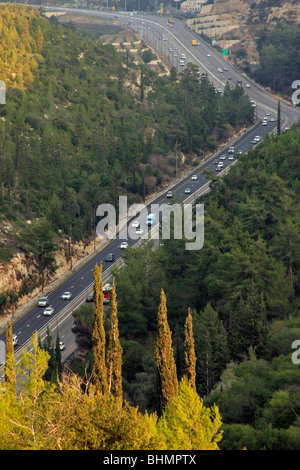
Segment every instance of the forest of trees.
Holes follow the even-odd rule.
[[[94,207],[104,202],[118,206],[118,195],[127,193],[129,203],[141,201],[176,176],[175,149],[184,154],[188,164],[199,162],[199,157],[214,149],[244,124],[253,123],[253,109],[241,88],[230,90],[221,98],[205,75],[199,78],[198,69],[190,64],[182,75],[172,69],[170,75],[161,76],[142,63],[136,65],[131,57],[117,52],[112,45],[103,45],[101,40],[77,31],[73,26],[62,26],[54,19],[49,20],[41,15],[36,8],[13,4],[1,5],[2,33],[0,37],[5,53],[6,62],[0,62],[0,77],[7,85],[6,104],[0,105],[1,173],[0,214],[2,225],[8,222],[11,230],[3,232],[5,241],[0,240],[0,260],[7,262],[18,249],[31,256],[37,265],[43,261],[45,268],[55,269],[55,244],[64,234],[68,236],[72,223],[72,235],[77,240],[90,237],[95,227]],[[24,292],[35,286],[32,279],[24,279]],[[0,309],[3,314],[8,294],[2,292]],[[12,75],[17,74],[14,83],[6,77],[7,67],[11,67]],[[14,59],[10,63],[7,50],[11,51]],[[21,42],[25,31],[29,41]],[[15,45],[10,49],[9,45],[13,40]]]
[[[279,22],[276,27],[271,29],[263,28],[258,35],[257,46],[259,53],[259,65],[254,75],[255,79],[264,86],[270,87],[273,91],[278,92],[290,98],[292,93],[291,88],[293,81],[299,80],[300,74],[299,54],[300,24],[288,24],[288,22],[283,23]]]
[[[153,251],[150,243],[139,249],[128,248],[124,254],[126,266],[114,272],[118,294],[118,311],[120,338],[123,351],[123,392],[129,401],[143,411],[157,411],[157,397],[154,385],[155,365],[151,352],[155,344],[157,306],[162,287],[168,300],[168,319],[172,333],[174,353],[178,377],[185,375],[184,330],[186,311],[192,309],[196,362],[196,390],[207,406],[218,405],[223,422],[222,428],[224,432],[219,448],[228,449],[298,449],[300,444],[300,403],[299,396],[300,376],[299,367],[291,361],[293,341],[300,339],[299,293],[300,245],[299,229],[300,219],[299,185],[300,181],[300,127],[295,127],[281,136],[267,137],[257,148],[242,156],[223,180],[212,180],[210,194],[205,196],[205,235],[203,248],[197,252],[185,251],[185,240],[164,240],[163,246]],[[86,306],[74,316],[77,327],[78,346],[88,349],[90,307]],[[82,366],[74,360],[72,367],[79,372]],[[87,359],[91,362],[91,355],[87,354]]]
[[[173,352],[171,333],[168,323],[165,293],[161,291],[157,320],[158,326],[155,353],[157,392],[159,406],[157,412],[144,414],[123,399],[122,386],[122,349],[119,339],[116,290],[114,284],[112,294],[109,336],[107,341],[104,326],[102,267],[96,265],[94,272],[95,305],[93,311],[92,338],[93,361],[91,374],[82,378],[70,372],[61,373],[56,360],[56,375],[54,366],[49,378],[49,345],[40,346],[37,334],[32,336],[32,349],[24,351],[20,363],[15,364],[11,322],[8,326],[6,337],[5,377],[0,394],[0,448],[4,450],[196,450],[219,450],[218,444],[222,437],[221,424],[221,417],[217,406],[205,407],[202,400],[197,394],[195,388],[195,357],[191,311],[187,313],[185,332],[185,373],[179,383]]]
[[[85,360],[72,360],[66,373],[62,371],[58,345],[52,345],[50,335],[43,346],[34,334],[32,351],[25,353],[19,368],[14,361],[11,328],[8,328],[5,379],[0,397],[0,446],[4,449],[223,449],[300,450],[300,368],[291,361],[292,344],[300,335],[299,299],[300,287],[300,128],[296,126],[281,136],[267,137],[259,146],[242,156],[222,180],[211,175],[211,191],[205,198],[205,235],[203,248],[197,252],[185,251],[185,240],[167,240],[155,251],[149,243],[138,249],[127,248],[124,254],[125,268],[114,272],[115,282],[111,305],[103,311],[101,270],[95,268],[95,303],[78,309],[74,314],[78,345],[85,353]],[[78,239],[91,233],[94,206],[104,201],[115,204],[118,194],[127,192],[131,202],[140,200],[175,175],[174,150],[176,145],[186,155],[211,151],[242,124],[253,122],[253,110],[241,88],[229,89],[220,97],[206,76],[200,77],[192,64],[179,76],[173,68],[169,75],[160,76],[141,64],[137,65],[110,46],[40,16],[35,9],[9,4],[1,7],[4,36],[7,45],[14,37],[13,62],[21,72],[8,82],[7,104],[0,109],[3,118],[1,172],[1,220],[8,220],[19,232],[17,245],[0,244],[0,257],[7,261],[16,247],[40,257],[41,244],[45,243],[44,263],[54,264],[54,241],[75,219],[74,234]],[[163,162],[161,168],[153,167],[153,157]],[[3,80],[7,64],[3,62],[0,76]],[[27,55],[26,63],[19,63],[21,54]],[[34,221],[25,229],[26,218]]]

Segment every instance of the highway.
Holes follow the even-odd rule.
[[[206,191],[209,183],[207,172],[221,175],[227,172],[230,165],[236,162],[239,151],[246,152],[253,147],[253,138],[258,135],[262,139],[265,133],[273,132],[277,125],[276,119],[278,98],[267,93],[260,87],[236,70],[210,46],[197,38],[199,45],[192,46],[192,39],[196,37],[183,23],[175,20],[174,26],[168,27],[166,18],[151,16],[132,17],[124,14],[122,20],[133,23],[129,26],[140,32],[149,42],[151,41],[167,55],[176,44],[178,54],[183,52],[188,56],[188,60],[198,65],[201,70],[210,74],[212,80],[217,88],[224,88],[228,76],[231,76],[231,83],[234,87],[236,80],[242,80],[244,87],[247,82],[250,87],[244,89],[256,103],[257,121],[255,125],[244,133],[233,143],[229,144],[187,175],[177,180],[168,188],[152,199],[151,203],[159,204],[168,203],[166,193],[168,189],[172,189],[177,198],[178,202],[195,200],[196,196]],[[73,318],[72,311],[84,302],[87,294],[92,291],[93,281],[93,272],[95,264],[103,264],[103,280],[109,280],[111,276],[110,271],[113,263],[105,262],[107,254],[114,253],[115,263],[120,263],[122,254],[119,239],[110,240],[100,251],[95,253],[80,265],[79,269],[74,268],[64,280],[47,293],[55,312],[50,316],[43,315],[44,308],[37,305],[31,306],[22,316],[16,317],[13,323],[13,332],[18,338],[18,343],[15,348],[17,358],[22,348],[27,345],[34,331],[38,331],[42,338],[45,336],[46,326],[50,326],[54,340],[57,333],[66,346],[63,352],[63,361],[75,348],[75,336],[72,331]],[[299,119],[299,109],[281,101],[281,109],[282,123],[283,127],[289,127]],[[221,171],[216,171],[216,161],[221,155],[225,155],[224,166]],[[72,292],[72,297],[69,301],[61,299],[61,294],[66,291]],[[270,114],[267,125],[263,126],[261,119],[267,110]],[[235,148],[233,160],[229,160],[228,149],[233,144]],[[145,221],[141,223],[144,237],[148,229]],[[128,243],[133,246],[137,243],[136,239],[128,239]],[[218,73],[218,66],[224,70],[224,65],[229,71]],[[0,336],[0,341],[5,342],[5,331]],[[185,194],[185,188],[190,188],[191,194]],[[162,41],[162,34],[166,34],[167,40]],[[197,179],[191,179],[192,174],[197,175]],[[94,12],[102,17],[105,13]],[[276,118],[272,123],[271,117]]]

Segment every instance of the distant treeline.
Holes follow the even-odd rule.
[[[263,85],[269,87],[274,91],[282,93],[290,97],[292,93],[291,87],[294,80],[300,80],[299,44],[300,44],[300,24],[279,23],[276,27],[270,30],[263,28],[259,34],[257,41],[257,45],[259,53],[259,66],[255,74],[255,78]]]

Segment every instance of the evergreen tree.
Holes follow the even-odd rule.
[[[93,381],[98,392],[104,395],[106,395],[108,391],[107,376],[107,369],[105,359],[105,335],[103,313],[103,304],[104,298],[102,276],[102,265],[96,265],[94,271],[94,277],[95,281],[94,286],[94,305],[95,303],[93,318],[92,345],[93,343],[93,364],[92,373]]]
[[[167,450],[219,450],[218,443],[221,440],[222,434],[220,430],[222,423],[218,407],[214,405],[210,408],[203,406],[203,401],[197,394],[185,376],[179,384],[179,388],[178,395],[168,402],[158,425],[159,430],[165,438]]]
[[[118,399],[122,400],[122,348],[119,339],[118,321],[117,314],[117,309],[116,290],[115,283],[114,281],[111,293],[111,321],[109,337],[107,356],[108,384],[108,388],[111,393]]]
[[[14,348],[13,341],[12,328],[11,321],[9,320],[7,329],[6,334],[6,338],[5,361],[5,393],[10,395],[12,397],[16,396],[16,371],[15,367]]]
[[[186,372],[186,376],[193,390],[196,390],[196,358],[194,346],[193,328],[192,319],[192,312],[190,308],[188,310],[188,315],[186,319],[185,326],[185,356]]]
[[[167,320],[167,314],[166,297],[163,289],[161,290],[160,303],[158,313],[158,331],[155,348],[155,358],[157,374],[158,400],[158,413],[160,416],[168,401],[177,395],[178,391],[178,383],[176,366],[173,353],[171,332]]]
[[[280,135],[281,133],[281,114],[280,101],[278,101],[277,112],[277,134]]]

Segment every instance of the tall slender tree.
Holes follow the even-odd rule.
[[[94,300],[95,304],[93,318],[93,329],[92,334],[93,354],[94,360],[92,370],[92,377],[97,391],[104,395],[106,395],[108,391],[107,376],[107,369],[105,359],[105,335],[103,313],[103,302],[104,298],[102,276],[102,265],[96,265],[94,271]]]
[[[193,330],[192,311],[189,307],[187,317],[185,323],[185,362],[186,376],[192,389],[196,391],[196,358],[194,344]]]
[[[117,307],[116,290],[115,283],[114,281],[111,293],[111,321],[109,337],[107,356],[108,384],[108,388],[111,393],[121,402],[122,398],[122,353],[123,351],[119,339],[118,319],[117,314]]]
[[[12,397],[16,395],[16,370],[15,366],[14,347],[13,342],[12,327],[11,322],[9,319],[6,335],[5,361],[5,393],[11,395]]]
[[[173,353],[171,331],[168,324],[167,317],[166,297],[163,289],[161,290],[160,303],[158,313],[158,331],[155,348],[155,359],[157,374],[158,407],[158,414],[161,415],[168,401],[178,395],[178,386],[177,371]]]

